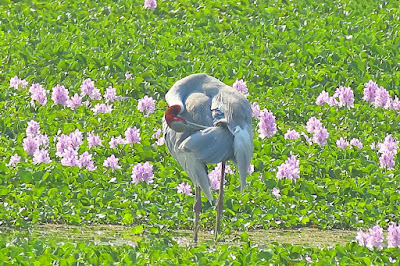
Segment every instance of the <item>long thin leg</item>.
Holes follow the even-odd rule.
[[[197,243],[198,237],[198,225],[199,217],[201,210],[201,191],[199,186],[196,186],[195,195],[195,202],[193,208],[195,213],[194,228],[194,242]]]
[[[221,176],[219,193],[219,197],[216,204],[217,215],[216,219],[215,234],[215,240],[217,240],[218,232],[220,228],[220,221],[223,208],[223,192],[224,194],[223,187],[224,183],[225,167],[225,162],[222,162],[221,172]]]

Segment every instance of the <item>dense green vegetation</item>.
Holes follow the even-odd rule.
[[[13,235],[4,238],[0,246],[3,259],[22,263],[30,258],[71,262],[76,258],[96,264],[83,255],[89,252],[111,254],[105,261],[135,260],[139,263],[181,263],[211,261],[218,264],[246,261],[254,263],[263,258],[273,263],[302,262],[305,255],[320,259],[322,265],[337,259],[366,265],[387,263],[389,256],[397,257],[399,250],[393,249],[377,252],[352,244],[321,249],[274,245],[267,247],[218,245],[212,252],[204,245],[194,248],[182,248],[163,231],[192,227],[194,197],[177,193],[177,185],[190,180],[164,147],[156,145],[152,135],[160,126],[166,106],[164,95],[176,80],[193,73],[205,72],[230,85],[238,79],[246,80],[249,91],[248,99],[275,114],[278,131],[274,136],[262,140],[258,136],[256,118],[254,122],[254,173],[248,177],[248,186],[243,193],[239,193],[239,180],[236,174],[227,176],[225,209],[222,226],[226,231],[276,227],[285,228],[312,226],[323,229],[336,228],[357,229],[378,224],[385,228],[392,222],[399,222],[400,188],[399,160],[396,156],[394,170],[380,169],[377,149],[370,146],[383,141],[389,133],[398,141],[400,118],[397,111],[378,108],[362,100],[364,84],[371,79],[387,89],[392,97],[399,96],[400,77],[399,62],[400,30],[398,2],[352,1],[329,1],[322,3],[311,1],[160,1],[154,11],[143,8],[143,1],[6,1],[0,4],[0,191],[0,220],[2,225],[24,227],[42,223],[143,225],[143,232],[157,235],[134,248],[60,243],[39,238],[29,241]],[[100,99],[74,110],[52,103],[50,90],[58,84],[66,87],[71,95],[79,93],[82,82],[90,77],[102,94],[112,85],[125,100],[113,102],[113,112],[95,115],[91,109]],[[56,137],[77,130],[83,131],[84,137],[79,153],[90,151],[98,170],[63,166],[56,154]],[[22,143],[30,120],[38,121],[42,134],[48,134],[51,163],[33,164],[32,156],[25,153]],[[305,124],[314,115],[329,130],[327,145],[308,144],[303,137],[294,141],[283,139],[288,128],[306,133]],[[316,98],[323,89],[332,95],[338,86],[349,86],[354,92],[354,108],[321,106],[315,104]],[[275,178],[276,170],[293,153],[300,162],[300,178],[295,181]],[[132,184],[132,166],[147,161],[153,166],[154,183]],[[110,148],[108,141],[135,126],[140,129],[141,143]],[[50,91],[47,105],[32,104],[28,89],[34,81]],[[215,208],[203,199],[203,212],[200,219],[202,230],[212,230],[215,217]],[[138,101],[146,94],[156,100],[156,110],[147,117],[137,109]],[[335,141],[341,137],[359,139],[365,146],[361,149],[339,149]],[[103,139],[103,145],[89,149],[86,137],[92,131]],[[112,154],[119,158],[120,169],[112,170],[103,166],[103,161]],[[17,76],[29,82],[27,89],[10,89],[10,79]],[[23,158],[15,167],[7,165],[14,153]],[[159,261],[152,261],[142,254],[159,251]],[[278,201],[271,192],[274,187],[280,189],[281,197]],[[125,79],[126,72],[132,74],[132,79]]]

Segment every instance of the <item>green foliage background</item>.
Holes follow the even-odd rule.
[[[254,120],[255,150],[253,161],[256,170],[248,179],[249,185],[243,194],[239,193],[237,175],[227,177],[225,210],[222,227],[228,231],[258,228],[316,226],[320,228],[346,228],[371,227],[377,223],[383,226],[399,221],[399,159],[393,172],[379,168],[379,157],[369,144],[381,142],[388,133],[400,140],[399,127],[400,119],[397,112],[373,107],[362,100],[364,84],[371,79],[387,89],[392,97],[399,94],[400,73],[399,68],[400,27],[398,1],[262,1],[159,1],[155,11],[143,9],[143,1],[4,1],[0,2],[0,207],[0,221],[5,226],[30,226],[35,223],[104,224],[145,225],[146,231],[150,228],[168,229],[191,228],[193,198],[175,193],[177,184],[190,181],[163,146],[158,147],[151,138],[155,128],[159,128],[166,105],[162,98],[175,81],[192,73],[205,72],[230,85],[237,79],[245,79],[249,88],[249,100],[275,113],[279,133],[269,139],[259,140]],[[72,93],[78,93],[83,80],[90,77],[102,92],[110,85],[116,87],[119,95],[130,97],[128,101],[115,102],[113,113],[94,116],[88,108],[81,107],[74,111],[51,104],[50,96],[47,106],[31,106],[28,90],[15,91],[9,88],[9,80],[16,75],[41,84],[49,90],[57,84],[64,85]],[[96,131],[105,143],[134,125],[141,128],[141,144],[112,149],[107,146],[92,150],[98,169],[94,172],[61,165],[55,153],[53,138],[59,131],[66,134],[78,129],[84,132]],[[51,141],[50,152],[53,162],[48,165],[32,165],[32,158],[23,151],[22,144],[27,124],[32,119],[40,123],[42,132],[48,134]],[[290,128],[305,132],[305,124],[312,115],[320,119],[331,135],[326,146],[308,145],[303,138],[294,142],[283,139],[283,134]],[[332,95],[338,86],[351,86],[355,96],[355,107],[351,109],[314,105],[317,95],[324,89]],[[296,182],[275,179],[275,170],[291,153],[296,154],[301,164],[300,179]],[[131,165],[145,161],[154,165],[155,180],[153,184],[131,185]],[[157,100],[156,112],[146,118],[136,109],[138,100],[147,94]],[[336,147],[336,139],[342,136],[350,139],[357,136],[364,144],[364,149],[341,150]],[[203,199],[203,212],[200,223],[204,230],[212,228],[215,214],[212,206]],[[122,169],[112,172],[102,167],[103,160],[112,154],[119,158]],[[5,166],[15,152],[24,158],[15,168]],[[270,193],[273,187],[280,188],[282,197],[279,201]],[[133,80],[125,80],[125,72],[132,73]],[[88,150],[85,142],[80,151]],[[109,182],[113,176],[117,182]]]

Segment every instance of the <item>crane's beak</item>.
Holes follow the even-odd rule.
[[[188,125],[193,129],[199,130],[206,129],[207,129],[207,127],[196,123],[191,122],[186,120],[186,124]]]

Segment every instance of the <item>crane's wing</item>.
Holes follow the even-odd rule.
[[[196,158],[204,163],[218,163],[222,161],[226,161],[233,157],[233,136],[229,130],[225,127],[209,127],[209,128],[199,131],[195,133],[187,138],[180,144],[179,149],[188,152],[192,152]]]

